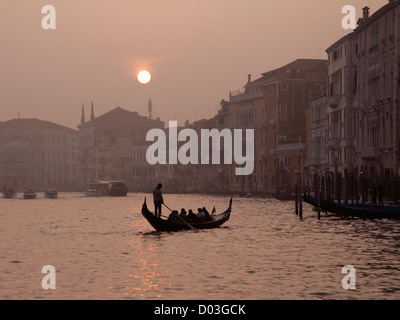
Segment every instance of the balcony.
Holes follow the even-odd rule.
[[[332,150],[339,149],[340,147],[340,138],[330,138],[329,140],[328,138],[327,144],[328,148]]]
[[[308,167],[321,167],[326,165],[326,160],[322,160],[321,158],[313,158],[308,160],[307,159],[306,163]]]
[[[306,150],[306,144],[304,143],[293,143],[291,144],[285,144],[279,145],[275,148],[270,150],[270,154],[272,155],[291,154],[300,153],[304,153]]]
[[[364,160],[379,160],[381,155],[381,150],[380,152],[379,148],[372,146],[373,147],[362,148],[360,151],[360,157]]]
[[[338,95],[333,95],[335,96],[331,96],[327,98],[327,102],[328,106],[332,108],[337,107],[340,105],[340,96]]]

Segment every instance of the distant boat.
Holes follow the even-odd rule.
[[[23,195],[24,199],[36,199],[37,195],[37,193],[31,189],[30,189],[26,191],[25,191]]]
[[[4,188],[3,193],[4,198],[9,198],[7,199],[15,198],[17,193],[13,189],[9,188]]]
[[[94,188],[90,188],[85,191],[85,195],[88,197],[98,197],[102,195],[98,190],[99,189]]]
[[[90,197],[107,196],[125,196],[127,195],[128,189],[126,185],[123,181],[98,181],[100,182],[90,184],[88,188],[85,192],[85,195]]]
[[[121,181],[110,181],[112,182],[108,182],[108,187],[109,195],[112,196],[127,196],[128,190],[128,189],[125,183]]]
[[[44,196],[46,197],[44,198],[57,198],[58,196],[58,191],[55,189],[47,189],[45,192]]]

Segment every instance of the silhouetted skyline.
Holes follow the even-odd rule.
[[[355,5],[359,18],[363,6],[371,6],[371,14],[389,1],[384,0],[318,1],[313,0],[299,1],[291,0],[283,2],[258,0],[250,1],[155,1],[118,3],[106,1],[51,1],[57,12],[57,30],[43,30],[41,26],[41,8],[48,3],[44,1],[19,1],[3,0],[0,23],[2,43],[0,85],[1,89],[0,102],[1,107],[0,120],[5,121],[14,118],[37,118],[55,122],[73,128],[79,124],[82,103],[89,110],[92,99],[98,115],[118,106],[147,115],[148,99],[153,100],[153,117],[160,117],[163,121],[176,120],[181,126],[186,119],[193,121],[213,116],[217,111],[220,101],[227,98],[230,91],[240,89],[250,73],[255,79],[264,72],[288,63],[297,58],[326,59],[325,49],[349,31],[341,28],[341,8],[345,5]],[[153,77],[149,84],[143,85],[137,81],[136,74],[139,68],[148,68]]]

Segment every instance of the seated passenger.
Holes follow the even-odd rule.
[[[202,211],[204,214],[206,218],[206,222],[207,221],[213,220],[213,219],[205,207],[204,208],[203,206]]]
[[[197,211],[196,215],[201,221],[205,221],[206,220],[206,216],[204,211],[200,208],[198,208],[198,213]]]
[[[189,212],[187,218],[187,219],[192,222],[198,222],[199,220],[199,219],[193,212],[190,208],[189,210]]]
[[[187,213],[185,209],[183,208],[182,207],[180,214],[179,212],[179,216],[184,217],[188,216],[187,215]]]
[[[169,214],[168,220],[170,220],[174,219],[178,217],[178,211],[174,210],[173,210],[170,215]]]

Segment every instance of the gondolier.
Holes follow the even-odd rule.
[[[163,202],[164,204],[162,193],[161,191],[162,185],[160,182],[155,189],[153,191],[153,197],[155,208],[155,215],[159,217],[161,217],[161,209]],[[158,216],[157,214],[158,212]]]

